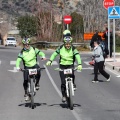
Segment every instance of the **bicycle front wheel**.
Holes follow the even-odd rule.
[[[68,88],[69,96],[68,103],[71,110],[73,110],[73,102],[72,89],[72,85],[70,81],[68,84]]]
[[[31,87],[30,91],[31,95],[30,93],[31,101],[31,107],[33,110],[35,106],[34,105],[34,85],[33,78],[31,78]]]

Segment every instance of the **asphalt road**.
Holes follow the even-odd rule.
[[[31,110],[29,102],[26,103],[24,100],[24,93],[22,83],[23,85],[23,77],[22,72],[18,72],[14,69],[17,56],[20,51],[20,49],[19,48],[9,47],[5,48],[5,47],[0,46],[0,119],[3,120],[39,120],[37,119],[46,120],[101,120],[120,120],[120,93],[119,95],[120,87],[120,79],[115,76],[117,75],[113,73],[106,68],[106,70],[110,73],[112,77],[110,82],[106,82],[106,80],[103,76],[99,75],[99,78],[100,82],[98,83],[92,83],[91,81],[94,77],[93,73],[93,69],[92,67],[88,65],[88,63],[91,59],[89,53],[81,53],[82,62],[83,68],[82,72],[75,72],[77,89],[75,92],[74,101],[74,110],[68,110],[66,104],[61,103],[60,81],[59,75],[58,71],[53,70],[58,67],[58,57],[56,58],[51,67],[45,65],[46,61],[41,61],[39,58],[39,63],[41,67],[43,66],[47,68],[42,72],[42,74],[40,82],[40,89],[37,93],[35,97],[35,102],[36,108]],[[49,51],[43,51],[46,53],[46,57],[49,58],[52,52],[53,51],[47,50]],[[21,67],[23,67],[22,65],[21,63]]]

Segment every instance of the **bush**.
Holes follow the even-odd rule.
[[[120,47],[120,36],[116,35],[116,41],[115,39],[116,44],[116,47]]]

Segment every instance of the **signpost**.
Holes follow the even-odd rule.
[[[103,2],[103,6],[105,9],[109,9],[107,8],[115,5],[115,4],[114,0],[104,0]]]
[[[114,43],[114,62],[115,62],[115,19],[120,19],[120,6],[113,6],[113,7],[110,7],[108,8],[108,22],[110,19],[113,19],[113,43]],[[108,27],[109,27],[109,24],[108,24]],[[110,40],[108,39],[110,43]],[[109,36],[107,37],[110,38]],[[108,32],[109,33],[109,31]],[[109,34],[108,35],[109,35]]]
[[[66,17],[65,15],[63,20],[66,25],[67,23],[67,28],[68,30],[68,26],[72,21],[72,17],[70,15],[66,15]]]
[[[115,6],[115,0],[103,0],[103,6],[107,11],[109,7]],[[108,48],[109,50],[110,51],[110,19],[108,17]],[[111,53],[109,52],[109,54]]]

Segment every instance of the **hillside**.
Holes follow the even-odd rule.
[[[46,8],[50,6],[51,6],[53,10],[57,12],[60,16],[62,10],[64,15],[69,14],[75,11],[80,14],[83,15],[84,19],[85,32],[89,32],[95,30],[93,29],[98,29],[102,31],[104,26],[107,22],[107,10],[104,9],[102,3],[103,5],[103,1],[101,0],[63,0],[64,1],[66,1],[64,5],[62,1],[62,0],[44,0],[39,0],[39,1],[41,5],[41,6]],[[27,13],[32,14],[35,10],[36,12],[36,7],[38,3],[37,2],[38,0],[0,0],[0,15],[5,17],[3,18],[9,22],[11,22],[12,19],[19,16],[23,15]],[[116,28],[119,29],[120,20],[116,20]],[[120,5],[120,1],[117,1],[116,4],[117,5],[119,6]],[[9,18],[10,16],[11,20]]]

